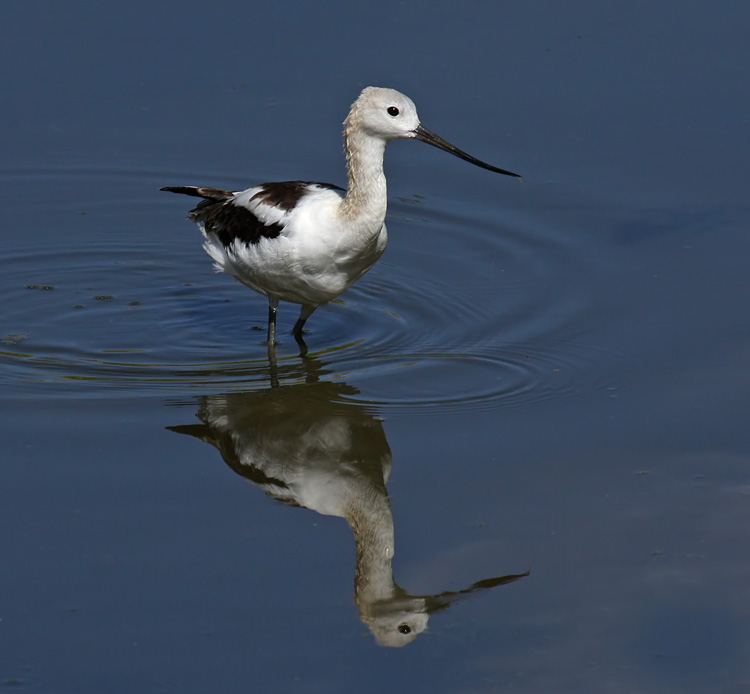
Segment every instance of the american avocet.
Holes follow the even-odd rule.
[[[217,271],[224,271],[269,299],[268,343],[271,348],[275,341],[276,312],[280,300],[301,304],[300,315],[292,331],[302,346],[302,326],[316,308],[335,298],[369,270],[382,254],[387,244],[385,221],[387,197],[383,163],[385,146],[393,139],[418,139],[490,171],[520,178],[518,174],[489,165],[460,150],[423,126],[411,99],[394,89],[367,87],[353,104],[344,124],[344,142],[348,179],[347,190],[326,183],[298,181],[266,183],[238,192],[208,187],[170,186],[160,190],[204,198],[189,214],[189,219],[198,222],[205,240],[204,248],[214,261]]]
[[[488,578],[476,582],[467,588],[430,594],[410,594],[395,581],[392,564],[395,547],[395,526],[386,486],[393,462],[382,420],[376,412],[351,399],[359,391],[344,382],[323,380],[322,375],[330,372],[330,365],[309,357],[304,360],[305,378],[303,382],[272,386],[268,389],[203,396],[197,416],[202,422],[166,428],[213,445],[231,468],[271,497],[290,506],[308,508],[320,514],[344,518],[353,533],[356,555],[354,595],[360,618],[382,646],[397,647],[408,644],[426,630],[431,616],[470,595],[523,578],[527,573]],[[440,540],[431,535],[431,542]]]

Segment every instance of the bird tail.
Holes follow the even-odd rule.
[[[160,188],[160,190],[174,193],[183,194],[190,196],[203,198],[213,202],[222,202],[234,197],[235,192],[211,187],[187,186],[168,186]]]

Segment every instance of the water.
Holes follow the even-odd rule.
[[[380,691],[396,682],[415,691],[739,691],[749,683],[746,533],[748,517],[748,298],[747,64],[741,48],[749,10],[728,3],[704,9],[665,1],[641,5],[540,3],[460,12],[449,5],[348,7],[141,5],[113,9],[29,2],[15,9],[2,50],[13,71],[4,77],[1,180],[6,230],[0,252],[0,438],[2,442],[0,614],[0,691]],[[491,175],[417,143],[396,143],[387,150],[390,246],[364,280],[310,319],[306,359],[286,332],[272,366],[263,347],[266,301],[224,276],[213,274],[183,200],[157,192],[160,186],[195,183],[239,188],[263,181],[301,177],[343,183],[339,125],[358,90],[370,83],[399,88],[414,98],[426,125],[480,158],[524,174],[524,183]],[[279,329],[292,328],[297,309],[281,304]]]

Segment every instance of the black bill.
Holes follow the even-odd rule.
[[[469,162],[479,167],[502,174],[522,178],[519,174],[514,173],[510,171],[495,167],[479,160],[454,146],[439,136],[424,127],[420,124],[413,132],[416,139],[441,149]]]

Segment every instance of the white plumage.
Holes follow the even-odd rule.
[[[518,175],[482,162],[456,148],[421,125],[413,101],[393,89],[367,87],[353,104],[344,124],[344,142],[349,186],[344,190],[330,184],[301,181],[267,183],[238,192],[205,187],[182,186],[161,188],[167,191],[204,198],[190,213],[190,218],[198,223],[205,238],[204,248],[214,261],[216,268],[233,276],[245,285],[266,296],[269,304],[268,343],[271,348],[275,340],[276,309],[280,300],[301,304],[300,316],[292,331],[302,346],[302,326],[316,308],[339,295],[371,268],[386,248],[387,234],[384,222],[387,208],[387,188],[383,168],[384,148],[392,139],[415,138],[449,152],[485,169],[512,176]]]
[[[347,227],[338,220],[335,212],[341,201],[341,196],[334,191],[315,184],[306,184],[295,207],[288,211],[253,198],[262,195],[266,189],[260,186],[238,193],[230,204],[244,207],[266,224],[278,224],[283,228],[276,238],[262,238],[256,243],[247,243],[235,237],[228,246],[203,226],[205,251],[214,259],[217,270],[226,272],[261,294],[297,304],[318,306],[336,297],[371,267],[385,249],[387,238],[385,227],[381,222],[379,234],[347,238]],[[317,227],[318,233],[309,232]]]

